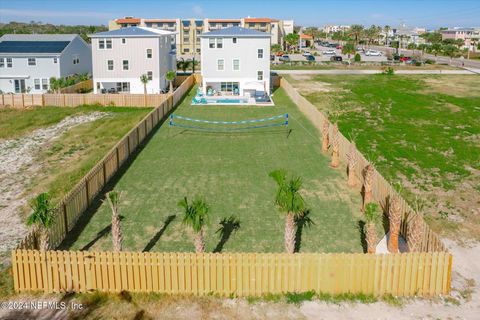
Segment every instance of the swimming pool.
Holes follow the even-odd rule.
[[[248,103],[248,99],[230,98],[216,98],[199,96],[195,96],[192,100],[192,104],[246,104]]]

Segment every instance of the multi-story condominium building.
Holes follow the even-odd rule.
[[[351,28],[350,27],[349,25],[325,25],[322,29],[324,33],[331,34],[340,31],[347,31]]]
[[[399,41],[400,47],[404,47],[408,46],[408,44],[412,43],[417,45],[426,43],[424,39],[420,36],[427,31],[425,28],[413,27],[409,27],[404,24],[401,25],[391,29],[392,34],[390,41],[392,40]]]
[[[202,90],[204,94],[215,91],[224,94],[231,94],[252,97],[262,95],[270,95],[270,41],[271,35],[268,33],[240,27],[229,27],[231,28],[219,29],[204,33],[200,36],[201,40],[201,60]]]
[[[457,40],[459,39],[464,40],[464,48],[468,48],[469,50],[474,51],[479,42],[480,38],[480,28],[451,28],[453,29],[442,30],[440,31],[442,36],[442,40],[450,39]]]
[[[176,71],[175,32],[144,27],[128,27],[110,31],[97,33],[90,36],[92,41],[93,80],[95,93],[116,92],[144,93],[144,85],[139,78],[143,75],[147,75],[149,80],[146,86],[146,90],[148,94],[158,93],[167,89],[168,83],[165,77],[167,71]]]
[[[49,79],[52,77],[67,77],[71,75],[85,73],[91,73],[92,68],[91,57],[91,47],[80,36],[73,34],[6,34],[0,38],[0,91],[8,93],[46,93],[50,88]]]
[[[129,17],[109,21],[109,30],[113,30],[134,25],[149,27],[164,30],[176,32],[176,40],[178,52],[182,54],[187,54],[200,53],[200,34],[214,30],[238,26],[269,33],[271,36],[271,44],[283,44],[283,39],[286,34],[293,33],[293,20],[279,20],[267,18],[251,18],[251,17],[236,19],[146,19]]]

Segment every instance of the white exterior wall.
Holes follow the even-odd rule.
[[[233,43],[233,36],[223,37],[223,48],[209,48],[209,38],[202,36],[201,43],[201,71],[203,84],[202,87],[205,94],[206,88],[208,82],[240,82],[240,95],[244,95],[244,90],[252,90],[263,91],[265,87],[268,95],[270,92],[270,37],[241,37],[237,38],[237,43]],[[236,71],[233,70],[233,59],[240,59],[240,70]],[[217,61],[224,58],[224,71],[217,70]],[[263,71],[264,79],[262,81],[257,80],[257,71]],[[257,49],[263,49],[263,58],[259,59],[257,53]]]
[[[91,49],[90,45],[85,42],[80,36],[77,36],[64,50],[61,55],[60,70],[60,76],[65,77],[74,74],[88,73],[91,74],[92,72],[92,56]],[[80,60],[78,64],[73,64],[73,59],[78,56],[79,60]]]
[[[152,70],[154,80],[150,80],[147,85],[147,94],[160,93],[161,90],[167,89],[168,84],[165,78],[165,73],[170,70],[176,71],[176,59],[175,55],[170,55],[172,41],[171,35],[166,36],[152,37],[125,37],[126,44],[122,44],[122,38],[107,38],[112,40],[112,49],[98,49],[98,41],[105,38],[92,38],[92,52],[93,72],[94,92],[97,93],[97,82],[104,83],[130,82],[130,93],[144,93],[144,87],[140,80],[140,76]],[[114,60],[114,71],[108,70],[107,65],[108,60]],[[129,60],[129,70],[123,70],[123,60]],[[152,49],[152,58],[147,58],[147,49]],[[101,88],[109,88],[108,85],[101,85]]]
[[[14,80],[17,79],[25,79],[25,89],[30,88],[30,93],[45,93],[47,90],[40,89],[35,91],[34,79],[48,79],[48,84],[51,77],[60,77],[60,60],[56,55],[43,56],[23,55],[25,56],[0,55],[0,58],[5,58],[5,67],[0,69],[0,90],[5,93],[15,93]],[[32,66],[28,65],[28,58],[36,58],[36,65]],[[12,58],[12,68],[7,68],[6,58]],[[56,65],[54,62],[54,57],[58,58]]]

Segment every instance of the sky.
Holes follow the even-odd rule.
[[[281,19],[294,19],[295,25],[308,26],[322,26],[328,24],[342,24],[385,25],[396,26],[404,23],[409,26],[427,27],[429,29],[460,26],[467,27],[480,27],[480,0],[370,0],[366,1],[360,0],[278,0],[274,1],[266,0],[209,0],[203,1],[173,0],[37,0],[0,0],[0,22],[5,23],[11,21],[28,22],[32,20],[57,24],[108,24],[108,20],[120,17],[129,16],[148,18],[214,18],[267,17]]]

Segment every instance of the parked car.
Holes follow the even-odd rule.
[[[334,50],[333,50],[329,49],[331,50],[326,50],[322,52],[324,55],[336,55],[336,51]]]
[[[363,47],[358,47],[357,46],[356,51],[359,51],[364,52],[365,51]]]
[[[331,58],[330,56],[330,61],[339,62],[343,61],[343,60],[342,56],[332,56]]]
[[[331,43],[327,46],[331,48],[335,48],[340,45],[335,43]]]
[[[279,59],[280,61],[284,61],[285,62],[290,61],[290,57],[289,56],[284,54],[285,55],[282,55]]]
[[[336,48],[336,49],[340,49],[340,51],[343,47],[340,45],[339,44]]]
[[[307,57],[306,55],[306,60],[309,61],[315,61],[315,57],[312,55],[308,55]]]
[[[382,54],[382,52],[374,50],[367,50],[365,53],[366,56],[381,56]]]
[[[306,57],[311,55],[312,54],[308,51],[305,51],[301,54]]]
[[[411,60],[413,59],[411,57],[407,57],[403,56],[402,58],[402,55],[399,59],[400,62],[407,62]]]

